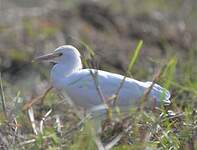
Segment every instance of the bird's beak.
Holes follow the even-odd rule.
[[[51,53],[45,55],[39,56],[33,59],[36,61],[40,61],[49,60],[53,60],[53,59],[58,57],[61,56],[61,53],[55,52]]]

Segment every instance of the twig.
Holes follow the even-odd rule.
[[[59,115],[56,115],[55,117],[56,121],[55,122],[57,126],[57,134],[58,132],[61,136],[62,130],[61,132],[61,127],[62,127]]]
[[[93,72],[90,68],[90,74],[91,74],[95,84],[97,92],[98,92],[100,98],[104,104],[108,106],[108,105],[103,94],[99,85],[99,82],[97,77],[98,75],[98,70],[94,71],[96,72],[94,74]]]
[[[18,125],[16,117],[14,119],[15,127],[14,132],[16,133],[18,129],[18,126],[16,125]]]
[[[98,149],[99,150],[106,150],[104,146],[99,137],[95,136],[94,139],[96,145]]]
[[[119,98],[120,91],[124,84],[127,77],[125,75],[124,78],[121,80],[120,85],[117,90],[115,94],[115,98],[113,102],[113,106],[116,106],[117,102]]]
[[[33,131],[37,136],[38,133],[36,129],[35,119],[34,116],[34,112],[32,107],[31,106],[28,110],[29,119],[30,119],[32,126]]]
[[[32,108],[32,105],[39,101],[43,101],[46,96],[53,87],[51,86],[50,85],[48,89],[47,87],[47,90],[41,95],[30,100],[25,103],[22,109],[23,111],[28,110],[31,106]]]
[[[44,122],[48,116],[49,116],[52,111],[52,109],[50,109],[44,116],[41,120],[40,123],[40,133],[43,133],[43,126]]]
[[[26,141],[25,141],[18,144],[17,146],[22,146],[36,142],[36,139],[31,139]],[[51,137],[53,137],[49,135],[47,136],[43,136],[42,139],[46,139]]]
[[[100,99],[106,107],[107,108],[107,112],[108,116],[107,114],[108,119],[112,120],[110,119],[111,117],[111,110],[107,101],[102,92],[101,87],[100,89],[98,78],[97,79],[98,74],[98,70],[96,70],[93,74],[93,72],[91,69],[89,70],[92,77],[93,78],[96,89],[100,98]],[[82,42],[80,43],[85,46],[92,57],[94,56],[94,52],[86,43]],[[89,66],[85,60],[84,62],[86,66]]]
[[[94,71],[96,72],[94,74],[92,70],[90,70],[90,74],[91,74],[95,84],[96,88],[97,91],[100,97],[100,98],[105,106],[106,106],[107,112],[107,117],[110,121],[112,118],[112,107],[111,109],[110,105],[106,100],[99,85],[99,82],[97,77],[98,75],[98,70]]]
[[[5,100],[6,102],[3,88],[3,84],[1,72],[0,73],[0,88],[1,98],[3,111],[6,119],[8,119],[7,116],[6,105]]]
[[[143,96],[140,101],[140,110],[143,110],[144,108],[144,103],[147,99],[147,98],[151,91],[156,82],[157,81],[158,81],[161,75],[163,68],[164,70],[165,64],[163,67],[159,69],[155,76],[154,75],[153,80],[149,88],[146,89]]]
[[[88,112],[92,113],[97,112],[103,110],[107,110],[109,108],[105,106],[107,105],[101,104],[99,105],[97,105],[88,110]]]
[[[122,80],[119,87],[116,92],[115,94],[115,98],[113,104],[113,106],[116,106],[117,102],[117,101],[119,98],[120,91],[124,84],[127,77],[126,76],[127,75],[130,75],[131,69],[132,71],[133,66],[136,61],[141,49],[142,45],[143,45],[143,41],[141,40],[140,40],[137,45],[134,52],[132,59],[131,59],[129,64],[127,70],[126,74]]]
[[[14,122],[15,126],[14,130],[14,134],[13,138],[12,143],[15,144],[16,139],[17,135],[16,137],[18,129],[17,123],[18,125],[16,118],[14,118]]]
[[[105,146],[105,150],[109,150],[113,147],[120,141],[124,134],[122,133],[119,134],[119,135],[115,137],[112,141]]]
[[[17,145],[22,146],[28,144],[34,143],[36,140],[37,139],[30,139],[32,140],[28,140],[20,143]]]

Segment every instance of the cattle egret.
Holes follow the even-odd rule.
[[[102,106],[103,102],[100,95],[98,90],[95,84],[95,78],[93,78],[92,73],[94,74],[96,73],[97,82],[100,88],[100,91],[105,99],[107,101],[113,98],[114,94],[116,93],[120,86],[120,85],[124,78],[124,76],[117,74],[95,69],[82,69],[82,63],[79,51],[74,47],[70,45],[64,45],[59,47],[53,52],[49,54],[41,56],[36,58],[36,60],[46,60],[51,61],[56,63],[51,70],[51,81],[54,88],[58,90],[64,90],[71,99],[76,106],[80,106],[86,110],[92,110],[92,108],[96,108]],[[144,95],[145,91],[152,85],[152,82],[143,82],[127,77],[126,77],[122,87],[120,89],[118,95],[117,105],[121,111],[125,111],[134,106],[139,102]],[[169,91],[157,84],[154,84],[148,96],[148,101],[154,101],[158,104],[170,104],[170,95]]]

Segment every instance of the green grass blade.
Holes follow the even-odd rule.
[[[173,79],[176,67],[177,61],[176,57],[175,57],[171,59],[167,65],[165,70],[164,71],[163,76],[164,74],[165,79],[165,83],[164,87],[167,89],[169,89],[170,86]]]
[[[141,49],[143,45],[143,41],[141,40],[140,40],[137,45],[135,49],[134,48],[134,53],[129,64],[127,69],[127,73],[130,74],[131,70],[132,70],[133,66],[137,60],[138,57]]]

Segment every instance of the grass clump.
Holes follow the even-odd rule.
[[[195,89],[197,84],[197,78],[194,76],[188,81],[184,78],[182,80],[177,77],[177,72],[186,71],[181,66],[179,60],[176,58],[172,58],[160,71],[155,81],[159,82],[164,85],[165,88],[170,89],[172,96],[172,104],[168,106],[157,107],[150,109],[142,108],[144,109],[135,108],[130,110],[130,112],[123,116],[119,111],[118,120],[104,120],[102,123],[102,132],[98,135],[92,125],[92,119],[85,119],[81,123],[78,114],[63,101],[58,102],[58,98],[52,92],[45,97],[50,101],[48,102],[44,102],[42,106],[33,106],[32,111],[30,112],[15,111],[3,109],[2,113],[0,115],[1,124],[0,125],[0,138],[2,147],[12,149],[46,149],[50,150],[57,149],[71,149],[75,150],[79,149],[83,150],[104,149],[125,150],[136,149],[167,149],[176,150],[181,149],[188,150],[197,149],[197,111],[196,107],[197,103],[196,98],[196,93]],[[142,41],[140,41],[135,51],[128,68],[128,72],[130,73],[133,66],[137,59],[142,45]],[[14,101],[21,100],[20,93],[18,93]],[[183,73],[187,75],[187,80],[192,70]],[[1,87],[1,95],[5,94],[2,89],[3,85]],[[53,100],[56,100],[57,104],[53,104]],[[5,111],[9,118],[5,117]]]

